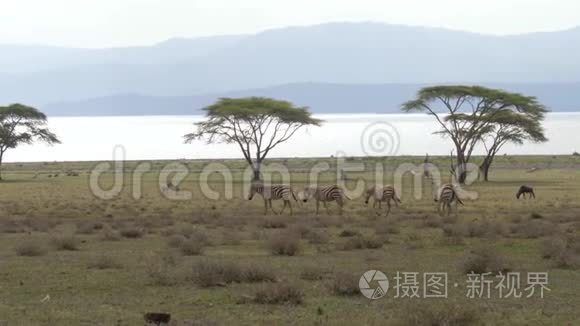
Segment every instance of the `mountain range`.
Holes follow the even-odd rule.
[[[555,111],[580,110],[580,95],[575,94],[580,82],[580,28],[561,31],[507,36],[497,36],[442,29],[371,23],[332,23],[312,26],[275,29],[252,35],[238,35],[185,39],[173,39],[150,46],[103,49],[79,49],[29,45],[0,45],[0,104],[20,102],[44,108],[49,115],[160,114],[191,114],[219,97],[260,95],[288,99],[301,105],[308,105],[316,112],[388,112],[413,95],[421,86],[438,83],[463,83],[496,86],[537,96]]]

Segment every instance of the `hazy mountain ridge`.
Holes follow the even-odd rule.
[[[509,36],[493,36],[444,29],[368,23],[333,23],[304,27],[291,27],[266,31],[254,35],[208,38],[191,40],[176,39],[150,47],[92,50],[81,49],[62,55],[61,66],[48,64],[33,50],[21,59],[37,66],[26,66],[19,70],[14,63],[6,70],[6,52],[0,51],[0,103],[24,102],[39,106],[48,103],[112,96],[119,94],[143,94],[149,96],[186,96],[211,93],[222,93],[237,89],[267,88],[273,85],[308,82],[354,84],[481,83],[567,83],[580,81],[580,29]]]
[[[288,100],[298,105],[307,106],[315,113],[400,113],[400,104],[412,98],[418,90],[427,84],[380,84],[370,85],[309,83],[297,83],[258,89],[253,89],[193,96],[185,96],[163,97],[126,94],[108,97],[102,97],[79,101],[55,103],[42,107],[43,111],[52,116],[128,115],[183,115],[200,114],[202,108],[212,103],[220,97],[265,96]],[[490,84],[486,86],[503,88],[508,90],[537,96],[550,110],[563,112],[570,111],[580,111],[580,95],[577,91],[580,87],[580,82],[569,84]]]

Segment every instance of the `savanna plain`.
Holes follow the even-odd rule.
[[[179,161],[191,170],[179,189],[191,192],[191,200],[168,200],[159,186],[159,173],[168,161],[151,161],[152,169],[144,174],[142,183],[134,184],[132,169],[140,162],[125,162],[122,192],[110,199],[100,199],[89,190],[89,175],[96,162],[5,163],[0,184],[0,325],[143,325],[146,312],[170,312],[173,325],[353,325],[576,325],[580,319],[580,156],[499,156],[487,182],[476,182],[465,189],[479,194],[477,199],[464,199],[464,204],[448,216],[437,213],[430,179],[421,178],[420,196],[415,195],[415,175],[404,175],[400,207],[394,207],[388,217],[379,214],[360,197],[347,200],[342,216],[332,202],[316,216],[314,203],[292,202],[294,214],[264,215],[263,199],[257,195],[251,202],[244,197],[243,160],[219,161],[233,170],[233,198],[213,200],[204,196],[199,185],[200,171],[211,161]],[[491,298],[467,298],[466,273],[547,272],[550,280],[544,297],[499,298],[493,289]],[[447,272],[449,281],[448,298],[395,298],[393,276],[398,272]],[[373,180],[375,162],[387,166],[383,184],[393,183],[392,170],[401,163],[422,164],[422,157],[348,158],[348,162],[365,164],[365,171],[346,173],[346,185],[353,188],[358,180]],[[384,298],[369,301],[359,292],[359,278],[366,270],[380,270],[389,276],[391,287]],[[292,175],[292,186],[298,191],[308,182],[308,169],[318,162],[334,164],[332,159],[300,159],[270,160],[287,166]],[[522,183],[534,186],[537,199],[515,199],[515,194]],[[208,185],[221,194],[227,189],[220,174],[212,174]],[[334,184],[337,178],[333,170],[321,174],[319,184]],[[99,179],[104,188],[112,185],[115,175],[111,170]],[[447,157],[432,158],[442,171],[448,171]],[[282,202],[274,201],[274,209],[281,210]],[[141,198],[134,199],[135,188],[141,191]]]

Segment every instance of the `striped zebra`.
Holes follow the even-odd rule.
[[[307,202],[312,197],[316,202],[316,214],[319,215],[319,205],[321,201],[327,212],[329,213],[327,205],[327,202],[336,201],[339,207],[340,216],[342,215],[343,207],[345,198],[350,200],[350,198],[345,195],[343,189],[336,185],[322,186],[318,186],[313,185],[309,186],[305,186],[304,190],[300,196],[303,202]]]
[[[456,213],[457,211],[458,204],[464,205],[458,195],[454,185],[452,184],[444,184],[439,188],[437,192],[434,196],[434,201],[439,203],[437,209],[439,214],[443,214],[447,208],[447,215],[451,214],[451,204],[455,201],[456,209]]]
[[[265,211],[265,216],[268,212],[268,206],[274,214],[282,214],[287,206],[290,208],[290,215],[292,215],[293,211],[291,203],[291,199],[298,201],[292,189],[289,185],[279,184],[281,185],[272,185],[266,186],[260,182],[253,182],[250,187],[250,191],[249,195],[248,200],[252,200],[252,199],[256,193],[261,195],[264,199]],[[284,205],[281,211],[278,213],[273,209],[272,204],[272,200],[278,200],[281,199],[284,201]]]
[[[398,204],[402,202],[397,195],[394,187],[390,185],[384,186],[373,186],[369,187],[365,193],[365,204],[368,204],[371,197],[373,198],[373,208],[375,208],[376,210],[377,202],[380,210],[382,202],[386,202],[387,206],[386,218],[389,214],[391,209],[391,201],[393,201],[398,208]]]

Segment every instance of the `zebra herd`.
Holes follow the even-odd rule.
[[[260,181],[251,183],[248,200],[252,200],[255,194],[263,196],[265,209],[264,214],[268,214],[268,207],[275,214],[282,214],[288,205],[291,216],[293,212],[291,201],[292,199],[297,202],[301,201],[305,203],[311,199],[315,201],[316,205],[316,214],[319,214],[320,203],[322,203],[328,214],[327,202],[336,202],[341,216],[345,200],[351,200],[345,193],[344,189],[337,185],[318,186],[314,185],[305,186],[303,190],[297,194],[290,185],[281,184],[265,185]],[[391,201],[397,207],[401,201],[394,187],[390,185],[384,186],[372,186],[367,189],[364,194],[365,204],[368,204],[370,199],[373,198],[373,208],[380,207],[384,201],[387,207],[386,212],[387,217],[391,210]],[[438,203],[437,207],[438,213],[443,214],[446,210],[448,215],[451,213],[451,205],[454,203],[463,205],[453,184],[443,184],[434,195],[434,201]],[[282,209],[279,213],[274,210],[272,206],[272,200],[283,200],[284,204]]]

